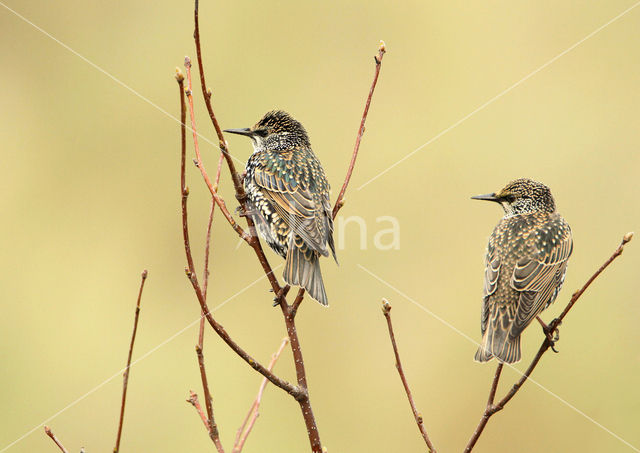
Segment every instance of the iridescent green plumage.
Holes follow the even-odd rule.
[[[320,255],[328,256],[330,249],[335,259],[335,249],[333,239],[333,223],[329,198],[330,187],[321,164],[313,152],[306,132],[302,125],[283,111],[268,112],[253,128],[229,131],[252,137],[254,152],[246,166],[245,186],[249,199],[250,213],[261,235],[275,252],[286,259],[284,277],[287,283],[305,288],[312,297],[324,305],[328,304],[318,260]]]
[[[528,179],[520,179],[510,183],[498,193],[480,196],[474,198],[498,202],[502,205],[506,215],[498,224],[491,235],[487,249],[484,292],[481,319],[482,343],[475,356],[476,361],[484,362],[496,357],[500,362],[512,363],[521,360],[520,337],[523,330],[548,306],[555,300],[564,280],[568,260],[571,254],[573,245],[570,227],[555,209],[555,203],[549,189],[544,185]]]

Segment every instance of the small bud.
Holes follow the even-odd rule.
[[[623,244],[625,244],[631,241],[634,235],[634,232],[628,232],[628,233],[624,235],[623,240]]]
[[[211,97],[212,95],[212,91],[209,87],[206,91],[206,93],[207,97]]]
[[[191,61],[189,57],[187,56],[185,56],[184,65],[185,67],[190,68],[191,68]]]
[[[190,192],[189,191],[189,187],[187,186],[185,187],[183,192],[185,196],[188,196]]]
[[[180,69],[177,66],[176,68],[176,72],[175,77],[178,82],[183,82],[184,80],[184,76]]]
[[[382,40],[380,40],[379,49],[382,53],[386,52],[386,45],[384,41]]]
[[[382,301],[382,310],[385,315],[389,313],[392,307],[390,303],[389,303],[387,299],[383,298]]]
[[[144,269],[142,273],[142,278],[143,280],[147,278],[148,274],[148,273],[147,269]]]

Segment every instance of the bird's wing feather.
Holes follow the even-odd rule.
[[[555,245],[548,250],[536,245],[531,254],[518,260],[514,269],[511,280],[511,286],[516,290],[521,292],[515,318],[510,333],[511,337],[517,337],[528,324],[547,306],[554,300],[561,285],[566,271],[567,263],[572,251],[573,245],[570,231],[567,227]]]
[[[255,183],[263,189],[263,193],[272,203],[278,215],[293,231],[303,239],[306,244],[323,255],[327,255],[326,240],[319,228],[316,220],[317,210],[313,194],[309,189],[294,181],[285,179],[264,168],[257,168],[254,173]]]
[[[501,264],[501,260],[492,242],[490,240],[487,250],[485,261],[485,271],[482,312],[481,315],[481,331],[484,335],[488,322],[490,309],[489,304],[489,296],[496,291]]]

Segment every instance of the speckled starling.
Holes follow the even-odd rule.
[[[501,205],[505,214],[490,236],[486,256],[483,300],[481,318],[482,343],[475,355],[475,361],[486,362],[495,356],[499,362],[514,363],[521,359],[520,336],[523,330],[547,307],[556,299],[564,280],[568,260],[572,252],[573,245],[570,227],[557,211],[550,189],[543,184],[527,179],[518,179],[510,183],[498,193],[476,196],[472,199],[494,201]]]
[[[335,248],[333,238],[333,224],[329,193],[330,187],[320,162],[312,150],[307,133],[302,124],[283,111],[270,111],[252,128],[226,130],[228,132],[247,136],[252,139],[254,151],[247,163],[244,183],[248,196],[249,214],[254,221],[260,235],[274,251],[286,260],[283,277],[287,283],[305,288],[312,298],[326,306],[328,302],[319,264],[320,255],[327,256],[330,248],[335,260]]]

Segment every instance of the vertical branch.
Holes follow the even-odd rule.
[[[211,101],[212,94],[211,90],[207,89],[206,84],[201,49],[199,27],[199,1],[195,0],[194,15],[194,38],[196,50],[198,66],[203,97],[212,123],[214,127],[219,140],[219,147],[227,162],[234,186],[238,199],[242,204],[246,198],[246,194],[239,175],[235,168],[232,157],[228,151],[228,146],[220,126],[214,112]]]
[[[259,409],[264,391],[268,382],[266,378],[263,378],[257,396],[252,405],[237,433],[232,452],[237,453],[241,452],[248,437],[259,415]],[[284,338],[279,348],[272,356],[271,362],[269,364],[268,369],[272,370],[281,354],[289,341],[288,338]]]
[[[382,59],[386,51],[385,43],[381,40],[378,53],[374,58],[376,66],[373,81],[369,91],[361,121],[358,131],[351,160],[347,172],[344,182],[340,191],[332,212],[333,219],[335,217],[344,204],[344,196],[352,175],[356,161],[360,145],[361,140],[365,130],[365,124],[374,91],[377,84],[382,62]]]
[[[304,295],[304,290],[300,290],[293,304],[289,306],[286,301],[286,293],[290,290],[288,286],[281,287],[268,262],[256,233],[254,224],[250,216],[244,216],[250,233],[246,234],[230,215],[223,201],[216,192],[205,170],[199,153],[194,121],[191,87],[191,61],[187,58],[185,63],[189,88],[187,90],[197,159],[196,163],[213,197],[231,226],[241,238],[252,247],[268,279],[282,311],[294,358],[298,385],[294,387],[274,376],[271,372],[255,362],[249,362],[253,367],[278,386],[286,390],[299,402],[304,418],[313,452],[321,452],[322,448],[308,394],[305,368],[295,323],[295,317]],[[199,1],[195,0],[194,17],[194,35],[202,92],[210,118],[218,136],[220,148],[228,165],[236,193],[236,198],[244,210],[247,196],[230,154],[220,126],[211,105],[211,90],[207,89],[202,58],[199,29]],[[354,167],[364,128],[365,121],[379,73],[382,57],[385,51],[384,43],[381,43],[378,54],[375,58],[376,70],[373,83],[367,99],[352,158],[346,178],[332,214],[333,218],[342,205],[345,192]],[[188,259],[189,265],[188,274],[207,320],[217,333],[239,354],[246,360],[248,356],[230,339],[224,330],[210,315],[193,271],[192,261]],[[186,229],[186,208],[183,201],[183,225]],[[188,238],[185,233],[185,247],[189,256]]]
[[[201,378],[208,418],[208,431],[211,438],[220,453],[225,452],[219,438],[219,431],[214,416],[212,403],[212,399],[205,367],[203,350],[205,318],[204,314],[201,310],[201,317],[199,325],[198,342],[196,346],[196,352]],[[206,301],[210,272],[209,274],[209,267],[211,234],[216,201],[212,198],[206,234],[204,263],[203,278],[203,296]],[[214,187],[217,192],[223,158],[222,153],[218,163],[215,185]]]
[[[68,453],[67,449],[65,448],[50,429],[49,427],[45,425],[44,430],[47,436],[49,436],[52,440],[58,447],[63,453]]]
[[[422,415],[417,410],[406,377],[404,373],[399,354],[396,342],[392,324],[390,312],[392,307],[386,299],[383,299],[383,313],[386,320],[393,349],[396,361],[396,368],[398,372],[409,401],[410,406],[415,420],[423,438],[428,448],[430,453],[436,453],[436,450],[428,436],[428,435],[424,426]]]
[[[119,421],[116,441],[114,449],[114,453],[118,453],[119,451],[121,437],[123,425],[126,398],[129,374],[133,350],[137,329],[139,317],[141,299],[144,286],[148,273],[146,269],[142,273],[140,286],[136,304],[133,330],[128,353],[127,364],[123,376],[123,388]]]
[[[181,107],[181,190],[182,200],[181,204],[183,236],[187,264],[186,273],[191,283],[202,311],[208,323],[224,342],[251,367],[270,380],[273,384],[282,389],[296,398],[300,397],[303,393],[299,388],[278,377],[251,356],[234,341],[219,322],[214,319],[210,312],[197,278],[191,250],[188,227],[187,201],[189,192],[185,182],[186,148],[186,108],[184,84],[184,76],[178,71],[176,78],[179,88]],[[218,206],[233,228],[242,237],[246,236],[241,227],[234,222],[228,211],[224,202],[210,184],[210,179],[206,176],[205,181]],[[199,165],[201,172],[203,172],[203,166]],[[197,156],[200,153],[196,148]],[[198,163],[202,162],[198,158]]]
[[[503,409],[508,402],[512,399],[522,386],[528,379],[538,364],[545,352],[554,345],[553,337],[558,328],[568,313],[586,290],[593,282],[615,259],[621,255],[624,250],[625,245],[633,239],[633,233],[629,232],[623,236],[621,243],[614,252],[587,281],[578,291],[574,292],[569,302],[562,312],[560,316],[551,322],[545,337],[537,353],[526,370],[510,390],[497,404],[493,404],[498,383],[503,365],[499,362],[490,391],[487,405],[481,419],[467,445],[464,451],[466,453],[471,452],[484,430],[491,416]]]
[[[198,397],[196,393],[190,390],[190,397],[186,401],[192,405],[196,410],[206,429],[211,438],[212,434],[210,423],[199,402]],[[217,450],[221,453],[225,450],[220,449],[216,443]]]

